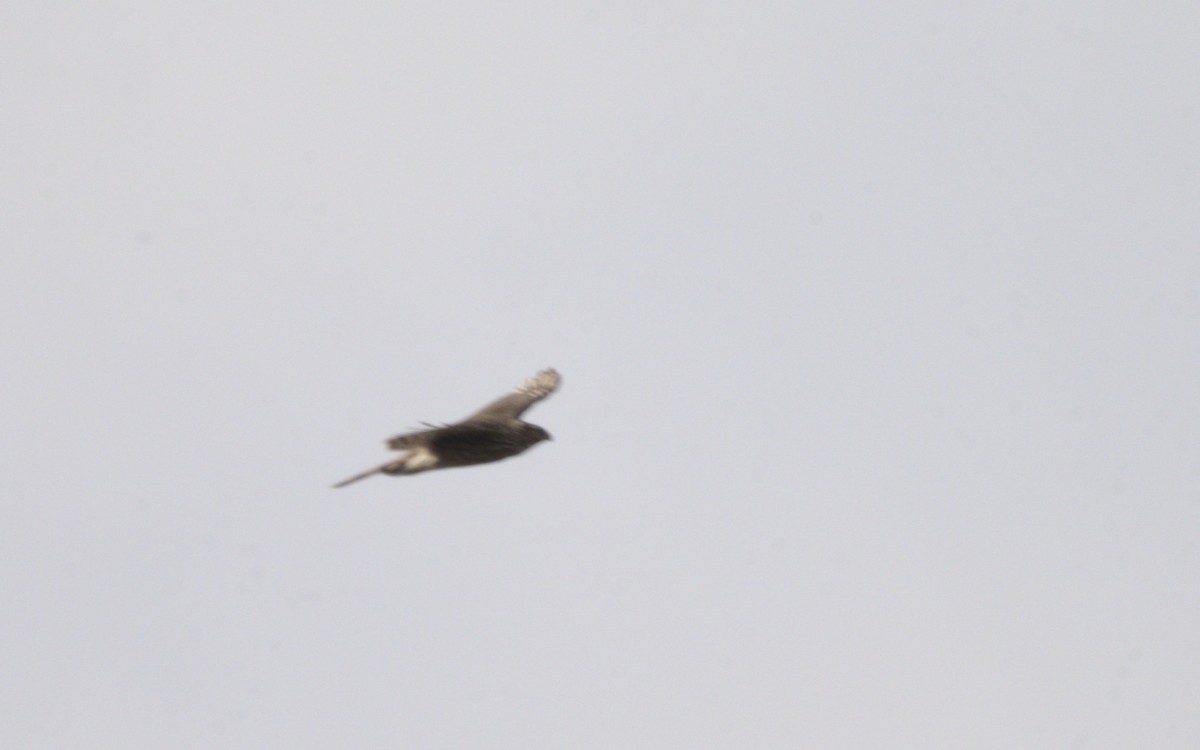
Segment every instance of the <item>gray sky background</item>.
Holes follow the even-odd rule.
[[[1191,3],[975,3],[861,3],[8,3],[0,13],[2,387],[0,546],[0,737],[5,748],[1157,748],[1200,748],[1200,13]],[[330,483],[387,458],[381,440],[420,422],[460,418],[547,365],[564,373],[564,388],[529,414],[556,438],[509,463],[329,489]]]

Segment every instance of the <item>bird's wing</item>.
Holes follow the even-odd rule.
[[[554,369],[549,368],[540,372],[510,393],[489,404],[468,417],[466,421],[482,421],[516,419],[534,404],[552,394],[560,384],[561,377]]]

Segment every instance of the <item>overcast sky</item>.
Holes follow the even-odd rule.
[[[1200,16],[1193,3],[862,3],[16,2],[0,9],[0,353],[0,598],[0,743],[6,748],[585,748],[1194,749],[1200,745]],[[411,426],[459,419],[548,365],[562,371],[563,388],[526,415],[556,438],[502,464],[329,487],[389,457],[382,440]]]

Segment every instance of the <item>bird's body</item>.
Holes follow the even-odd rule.
[[[342,487],[376,474],[407,475],[435,469],[459,467],[494,462],[520,454],[537,443],[551,438],[544,428],[519,420],[520,415],[536,402],[550,395],[558,386],[561,378],[552,368],[541,372],[511,393],[495,401],[461,422],[439,426],[396,436],[387,441],[388,447],[405,453],[400,458],[340,482],[333,487]]]

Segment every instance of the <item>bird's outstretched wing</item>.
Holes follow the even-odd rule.
[[[561,377],[554,369],[549,368],[540,372],[510,393],[491,403],[468,417],[466,421],[486,421],[516,419],[534,404],[552,394],[560,384]]]

